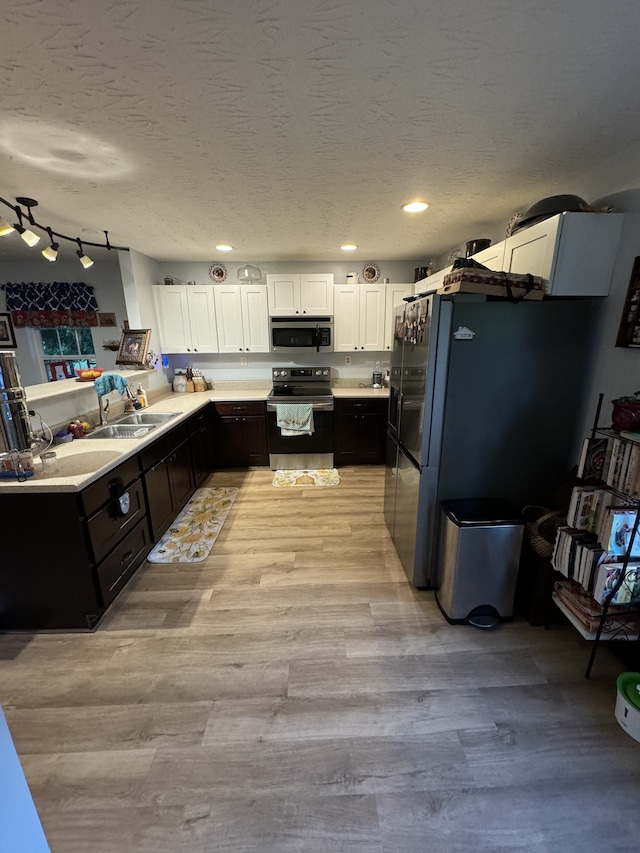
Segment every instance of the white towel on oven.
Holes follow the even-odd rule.
[[[276,421],[282,436],[312,435],[314,431],[313,412],[312,404],[308,403],[292,404],[276,404]]]

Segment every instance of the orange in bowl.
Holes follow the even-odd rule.
[[[92,368],[76,368],[75,371],[77,378],[84,381],[89,381],[94,380],[100,376],[103,372],[105,368],[96,367]]]

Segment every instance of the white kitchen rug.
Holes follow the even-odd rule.
[[[334,468],[330,469],[288,470],[275,470],[272,486],[335,486],[340,484],[340,477],[338,471]]]
[[[197,490],[165,534],[148,555],[147,560],[153,563],[187,563],[200,562],[207,557],[226,519],[238,492],[237,488],[225,487],[223,488],[201,488]]]

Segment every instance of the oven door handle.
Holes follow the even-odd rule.
[[[313,411],[319,410],[330,411],[334,411],[334,404],[333,399],[329,401],[320,401],[311,403]],[[267,403],[267,411],[276,411],[278,403],[269,401]],[[290,402],[294,402],[293,398]]]

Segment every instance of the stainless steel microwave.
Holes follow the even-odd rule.
[[[290,317],[270,317],[270,343],[272,352],[333,352],[333,317],[327,316],[307,317],[294,316]]]

